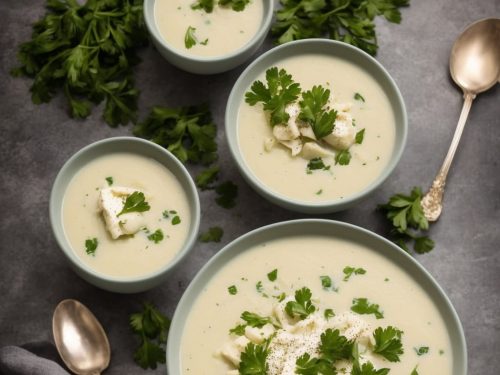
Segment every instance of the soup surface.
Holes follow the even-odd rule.
[[[97,158],[85,166],[73,177],[65,193],[62,210],[64,231],[75,254],[90,267],[100,273],[117,277],[137,277],[154,272],[162,268],[175,257],[186,241],[191,220],[188,200],[181,185],[170,171],[153,159],[128,153],[116,153]],[[131,236],[123,236],[112,240],[98,205],[101,190],[114,187],[126,187],[143,192],[151,209],[141,213],[144,225],[141,230]],[[89,239],[97,239],[97,247],[94,252],[89,254],[86,243]],[[159,230],[163,236],[158,236]]]
[[[236,368],[216,354],[224,345],[238,336],[229,335],[229,330],[242,323],[240,316],[244,310],[264,316],[270,316],[278,301],[274,297],[284,293],[291,297],[297,289],[306,287],[311,290],[314,304],[320,312],[330,308],[338,315],[350,311],[354,298],[365,298],[371,303],[377,304],[384,318],[378,319],[372,314],[358,316],[371,326],[371,328],[393,326],[403,331],[402,338],[404,353],[400,357],[401,362],[390,362],[377,354],[370,360],[376,368],[389,368],[392,375],[409,375],[417,365],[419,374],[432,375],[452,375],[452,364],[450,340],[441,315],[421,287],[409,276],[386,258],[362,246],[345,241],[316,235],[291,237],[271,241],[252,248],[231,260],[208,283],[197,299],[187,319],[181,344],[181,358],[182,374],[220,375]],[[347,266],[365,270],[364,274],[352,272],[348,278],[344,270]],[[323,280],[327,276],[331,279],[331,286],[326,288]],[[276,279],[272,282],[268,274],[276,269]],[[423,347],[428,348],[427,353],[418,355],[417,350]]]
[[[258,31],[262,23],[264,10],[263,0],[253,0],[241,11],[235,11],[228,7],[219,6],[216,1],[212,12],[208,13],[201,9],[194,9],[190,7],[196,2],[192,0],[156,0],[154,13],[156,24],[161,35],[166,42],[184,54],[209,57],[227,55],[246,45]],[[189,27],[192,37],[197,43],[190,48],[186,48],[185,38]]]
[[[329,166],[327,170],[307,171],[309,160],[299,156],[292,156],[289,149],[278,143],[269,151],[265,149],[265,141],[273,136],[273,130],[261,103],[252,106],[242,100],[238,116],[238,141],[245,162],[256,178],[264,185],[279,195],[303,202],[319,202],[345,198],[362,190],[372,183],[382,172],[388,163],[393,151],[395,139],[395,118],[388,97],[380,86],[368,73],[346,61],[335,57],[311,54],[285,59],[274,64],[280,69],[285,69],[301,87],[303,92],[310,89],[315,85],[321,85],[331,91],[331,97],[334,102],[352,104],[350,111],[356,131],[364,129],[363,144],[354,144],[348,149],[352,157],[348,165],[337,164],[333,157],[323,157],[324,163]],[[364,100],[355,99],[356,94],[360,94]],[[264,73],[257,79],[265,82]]]

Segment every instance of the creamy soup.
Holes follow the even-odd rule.
[[[268,242],[250,249],[232,260],[214,276],[200,294],[186,321],[181,347],[182,374],[215,375],[238,373],[236,368],[218,354],[227,342],[237,338],[228,331],[244,321],[239,318],[244,310],[264,316],[270,316],[279,296],[283,293],[290,297],[299,288],[308,287],[312,293],[312,300],[321,316],[326,309],[331,309],[339,318],[345,311],[355,315],[371,327],[370,336],[374,328],[392,326],[402,331],[402,341],[404,352],[400,357],[400,362],[390,362],[380,355],[372,355],[369,360],[377,369],[388,368],[390,375],[410,375],[413,369],[418,365],[418,373],[428,375],[452,375],[452,363],[450,339],[441,315],[424,291],[413,279],[387,259],[362,246],[348,242],[320,236],[300,236]],[[376,304],[383,317],[378,319],[374,314],[358,314],[351,311],[355,299],[366,298],[370,304]],[[354,269],[348,276],[344,270],[348,265]],[[267,274],[276,271],[274,282]],[[324,283],[328,277],[331,283]]]
[[[309,160],[298,155],[293,157],[288,148],[280,144],[266,151],[266,140],[273,136],[273,129],[269,123],[269,117],[260,102],[252,106],[242,100],[238,116],[238,142],[245,162],[255,177],[264,185],[279,195],[303,202],[319,202],[346,198],[364,189],[378,177],[389,162],[395,142],[395,118],[387,96],[375,80],[364,70],[342,59],[317,55],[307,55],[281,60],[274,65],[285,69],[301,87],[303,92],[310,89],[315,85],[321,85],[330,90],[332,102],[348,106],[353,129],[358,132],[364,129],[362,144],[355,143],[348,149],[351,157],[348,165],[336,164],[334,155],[321,158],[328,169],[308,170]],[[258,79],[265,82],[264,72]]]
[[[227,55],[246,45],[258,31],[262,23],[264,10],[263,0],[253,0],[241,11],[235,11],[230,7],[220,6],[216,0],[212,13],[208,13],[202,9],[192,9],[193,0],[156,0],[154,13],[157,27],[165,42],[185,54],[209,57]],[[186,48],[186,36],[188,32],[195,44]]]
[[[75,254],[86,264],[98,273],[118,277],[133,277],[145,275],[159,270],[175,257],[186,241],[191,220],[188,200],[181,185],[172,173],[154,159],[127,153],[116,153],[97,158],[83,167],[72,179],[64,195],[62,217],[65,234]],[[131,235],[122,235],[113,240],[107,221],[104,220],[99,203],[103,191],[125,188],[129,191],[142,192],[150,208],[146,211],[132,214],[140,216],[140,227]],[[128,215],[121,215],[119,226],[123,225]]]

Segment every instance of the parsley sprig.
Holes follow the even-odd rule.
[[[217,0],[197,0],[191,7],[192,9],[199,10],[203,10],[208,13],[212,12],[214,8],[216,3],[221,6],[230,7],[235,11],[243,11],[250,2],[250,0],[221,0],[215,1]]]
[[[245,349],[241,354],[239,368],[239,375],[267,375],[268,366],[266,361],[268,354],[268,343],[266,342],[259,345],[251,343],[248,344]]]
[[[314,38],[327,36],[331,39],[339,40],[351,44],[360,48],[372,55],[376,54],[378,47],[374,20],[376,16],[383,16],[388,21],[394,23],[401,23],[401,14],[398,8],[409,5],[409,0],[333,0],[329,1],[317,0],[280,0],[281,7],[276,14],[276,21],[271,31],[279,44],[299,39]]]
[[[139,336],[141,343],[134,355],[134,359],[137,364],[144,369],[150,368],[155,369],[158,363],[165,364],[165,351],[164,347],[166,343],[168,331],[170,326],[170,319],[165,316],[156,308],[151,304],[145,303],[141,312],[130,315],[130,326],[134,333]]]
[[[34,24],[31,40],[21,44],[19,48],[18,59],[21,65],[13,70],[11,74],[33,78],[33,83],[31,87],[32,100],[35,104],[48,103],[60,90],[64,93],[70,108],[70,116],[77,118],[85,118],[89,116],[93,106],[105,101],[103,118],[111,127],[137,120],[137,99],[139,92],[134,86],[133,77],[133,66],[140,62],[135,52],[138,47],[147,44],[147,34],[143,22],[143,0],[88,1],[81,6],[77,1],[49,0],[47,4],[47,12],[42,19]]]
[[[262,81],[258,80],[253,83],[251,87],[251,91],[246,92],[245,97],[245,101],[252,106],[260,102],[264,104],[264,109],[270,112],[271,126],[287,123],[289,115],[285,110],[287,105],[296,101],[301,91],[299,83],[294,83],[292,76],[283,69],[279,69],[275,66],[266,71],[266,75],[267,87]]]
[[[359,314],[374,314],[377,319],[381,319],[384,318],[383,311],[382,313],[379,309],[379,305],[377,304],[370,303],[367,298],[355,298],[352,303],[351,310]]]
[[[117,216],[120,216],[127,213],[136,212],[144,212],[150,210],[150,207],[148,203],[145,199],[143,192],[135,191],[126,198],[124,205],[121,211]]]
[[[385,214],[387,218],[392,224],[392,228],[390,235],[395,243],[405,250],[409,252],[408,242],[414,240],[414,250],[419,254],[427,253],[434,248],[434,241],[427,236],[421,234],[429,229],[429,223],[424,214],[421,204],[422,192],[419,187],[414,187],[410,195],[398,194],[392,196],[387,204],[378,206]]]
[[[382,327],[378,327],[373,334],[375,341],[373,352],[378,354],[384,357],[391,362],[399,362],[400,360],[399,356],[403,354],[404,352],[403,346],[401,340],[402,331],[392,326],[389,326],[384,329]]]
[[[320,139],[332,133],[337,114],[336,110],[328,110],[327,106],[331,91],[320,86],[315,86],[311,89],[302,93],[302,99],[299,103],[301,110],[299,117],[302,121],[307,122],[311,127],[317,139]]]
[[[316,311],[316,307],[312,304],[311,300],[312,296],[311,290],[305,287],[300,289],[295,292],[295,301],[289,301],[285,306],[285,310],[287,314],[291,317],[298,317],[302,320],[308,316]]]

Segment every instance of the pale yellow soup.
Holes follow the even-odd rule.
[[[114,277],[137,277],[152,273],[162,268],[174,258],[183,246],[187,238],[191,219],[188,199],[179,182],[171,172],[157,161],[146,157],[127,153],[117,153],[97,158],[83,167],[71,180],[65,193],[63,201],[62,218],[65,235],[72,249],[79,259],[98,273]],[[98,207],[99,189],[109,187],[105,177],[113,177],[113,186],[122,186],[137,189],[144,193],[151,209],[143,214],[146,230],[141,230],[133,236],[123,236],[115,240],[109,235]],[[97,238],[98,246],[93,256],[86,253],[85,240]],[[156,231],[160,228],[164,235],[164,239],[158,243],[148,239],[148,235]],[[172,224],[172,214],[166,219],[163,215],[164,210],[175,211],[182,221],[176,225]]]
[[[294,81],[300,83],[303,92],[315,85],[321,85],[331,90],[331,98],[337,103],[353,103],[351,113],[355,121],[356,130],[365,129],[363,144],[355,144],[349,149],[352,156],[349,166],[336,165],[333,158],[323,158],[325,164],[332,165],[329,171],[317,170],[307,175],[307,165],[309,161],[299,156],[292,157],[289,149],[279,144],[267,152],[264,147],[265,139],[273,137],[272,130],[261,104],[251,106],[242,100],[238,115],[238,143],[246,164],[256,179],[272,191],[282,196],[303,202],[322,202],[343,199],[361,191],[377,179],[389,162],[394,148],[395,138],[395,117],[389,99],[381,87],[367,72],[347,61],[334,57],[312,54],[285,59],[273,65],[282,68],[292,75]],[[365,98],[365,103],[354,99],[355,92],[361,94]],[[265,71],[258,79],[265,81]]]
[[[402,362],[392,363],[379,356],[372,362],[376,368],[389,368],[394,375],[409,375],[417,364],[419,374],[432,375],[452,375],[452,360],[450,339],[440,313],[421,287],[409,276],[389,260],[365,247],[345,241],[321,236],[298,236],[272,241],[248,250],[227,263],[209,282],[200,294],[187,319],[181,346],[181,358],[182,374],[211,375],[225,374],[231,367],[214,353],[230,340],[229,330],[242,322],[239,318],[243,311],[249,311],[265,316],[271,315],[273,306],[277,303],[274,296],[284,292],[288,295],[303,287],[311,288],[314,302],[320,309],[331,308],[338,314],[350,310],[354,298],[367,298],[369,302],[379,304],[384,315],[384,319],[377,319],[372,315],[358,315],[374,328],[392,325],[405,332],[402,337],[404,353],[400,358]],[[363,267],[367,272],[363,275],[352,275],[348,281],[343,281],[343,270],[345,266]],[[325,275],[330,276],[337,291],[323,289],[320,277]],[[416,355],[414,348],[429,346],[429,353],[421,356]],[[279,270],[276,282],[269,281],[266,274],[275,269]],[[238,293],[234,295],[229,294],[228,286],[236,285]],[[255,285],[262,281],[263,290],[259,293]],[[264,293],[270,297],[265,299]]]
[[[185,54],[203,57],[210,57],[227,55],[243,47],[250,41],[260,28],[264,15],[264,9],[263,0],[251,0],[243,11],[235,11],[228,7],[220,7],[217,0],[212,12],[208,13],[203,10],[194,9],[190,6],[196,2],[193,0],[156,0],[154,12],[156,25],[166,43]],[[195,28],[194,35],[199,43],[188,49],[185,45],[185,38],[186,32],[189,27]],[[206,41],[206,44],[200,43]]]

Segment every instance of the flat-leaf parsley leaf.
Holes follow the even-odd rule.
[[[145,199],[144,193],[137,191],[135,191],[126,198],[124,205],[121,211],[117,216],[119,216],[127,213],[136,212],[144,212],[150,210],[150,207],[148,203]]]
[[[286,313],[291,317],[298,317],[301,319],[305,319],[309,315],[315,312],[316,308],[311,301],[312,294],[309,288],[303,287],[305,288],[300,289],[295,292],[295,301],[290,301],[286,303],[285,309]]]
[[[377,319],[381,319],[385,316],[382,314],[384,313],[379,310],[379,305],[370,303],[366,298],[355,298],[352,303],[351,310],[359,314],[374,314]]]

